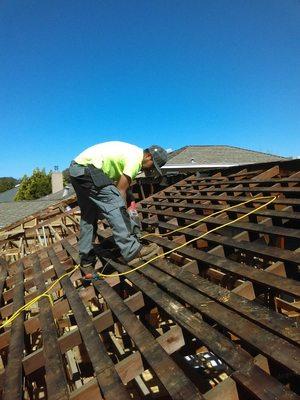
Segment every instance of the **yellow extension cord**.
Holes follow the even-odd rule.
[[[141,238],[145,238],[151,236],[163,237],[188,228],[192,226],[200,223],[212,217],[251,202],[255,202],[255,200],[270,199],[269,201],[243,215],[233,220],[231,220],[223,224],[205,232],[202,234],[182,244],[171,250],[162,253],[156,256],[144,263],[128,271],[122,272],[123,273],[110,274],[96,273],[102,278],[127,275],[137,270],[162,257],[170,254],[182,248],[195,241],[199,240],[212,232],[233,224],[238,221],[241,220],[274,202],[277,196],[259,196],[251,198],[251,199],[218,211],[193,222],[189,225],[180,227],[164,234],[159,234],[151,233],[145,235]],[[13,321],[25,310],[30,309],[30,307],[44,297],[48,298],[53,307],[53,300],[50,292],[54,286],[58,284],[64,277],[71,275],[74,271],[81,266],[76,264],[72,270],[64,274],[53,282],[46,291],[31,300],[12,314],[12,316],[5,321],[0,327],[1,329]],[[183,209],[184,205],[182,205]]]

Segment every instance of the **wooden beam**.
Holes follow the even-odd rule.
[[[24,348],[24,313],[22,313],[12,322],[11,333],[11,337],[8,356],[8,362],[5,371],[3,394],[3,400],[21,399],[23,396],[23,382],[22,359]],[[23,265],[21,261],[18,265],[16,276],[16,282],[14,289],[14,312],[15,312],[24,305],[24,292],[23,269]]]
[[[63,362],[58,343],[57,329],[56,328],[55,323],[48,298],[43,297],[38,301],[39,311],[39,317],[41,326],[43,341],[43,350],[45,362],[47,393],[49,400],[63,400],[69,398],[69,392]],[[38,257],[36,256],[33,263],[34,278],[39,295],[43,293],[47,290],[46,289],[40,264]]]

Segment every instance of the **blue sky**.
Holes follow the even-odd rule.
[[[288,156],[300,156],[300,1],[294,0],[105,0],[2,0],[0,6],[0,123],[1,151],[0,176],[20,177],[25,173],[29,174],[36,167],[50,169],[57,165],[62,169],[68,166],[70,160],[88,146],[107,140],[123,140],[145,147],[154,143],[173,149],[189,144],[228,144]]]

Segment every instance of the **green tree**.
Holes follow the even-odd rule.
[[[66,186],[69,182],[70,184],[70,177],[69,168],[66,168],[66,169],[62,171],[63,177],[64,186]]]
[[[16,179],[12,177],[0,177],[0,192],[3,192],[10,189],[14,188],[17,183],[18,183],[17,179]]]
[[[21,181],[19,189],[15,197],[15,201],[24,200],[30,200],[37,199],[51,193],[52,190],[51,185],[51,171],[48,175],[45,171],[45,169],[40,170],[39,168],[36,168],[30,177],[24,176]]]

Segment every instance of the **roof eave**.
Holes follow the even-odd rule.
[[[168,169],[190,169],[209,168],[223,168],[237,166],[242,164],[183,164],[177,165],[173,164],[175,165],[165,165],[160,168],[165,170]]]

